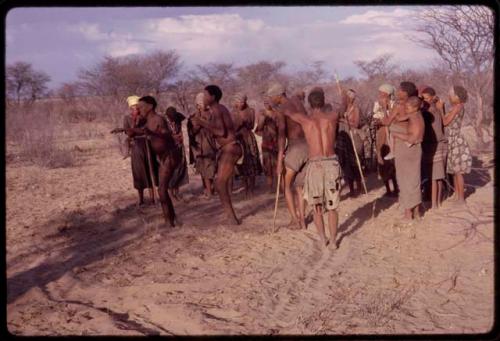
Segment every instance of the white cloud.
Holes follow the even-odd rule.
[[[309,62],[324,59],[326,68],[331,72],[334,68],[355,70],[352,61],[360,59],[368,60],[385,53],[393,53],[396,60],[400,60],[404,63],[420,59],[429,59],[430,53],[420,48],[404,37],[407,31],[400,25],[411,17],[412,10],[397,8],[391,11],[368,10],[364,13],[349,16],[339,22],[324,20],[312,20],[290,25],[272,23],[259,19],[249,19],[237,14],[184,15],[183,16],[152,19],[139,19],[106,26],[107,30],[103,26],[96,23],[81,23],[73,27],[72,31],[78,33],[88,41],[96,44],[100,52],[113,56],[124,56],[159,49],[175,49],[188,66],[213,62],[232,62],[239,66],[265,59],[270,61],[283,60],[288,64],[300,67]]]
[[[392,27],[401,25],[411,17],[414,11],[406,9],[396,8],[392,12],[388,12],[376,10],[369,10],[364,13],[360,14],[352,15],[340,21],[341,24],[354,25],[374,25]]]

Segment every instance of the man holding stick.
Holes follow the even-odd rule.
[[[283,170],[283,162],[285,166],[284,185],[286,203],[291,216],[289,227],[294,225],[300,228],[306,228],[305,223],[305,207],[302,192],[304,174],[302,171],[308,159],[308,146],[301,126],[284,113],[300,112],[306,115],[306,111],[299,98],[295,97],[291,99],[287,99],[284,86],[278,83],[274,83],[270,87],[267,94],[271,105],[276,107],[275,116],[278,129],[278,152],[276,168],[277,176],[280,177]],[[295,181],[296,189],[295,194],[291,188]],[[297,199],[299,211],[297,214],[295,199]],[[285,145],[287,141],[286,153],[285,155]]]
[[[149,150],[149,155],[148,155],[147,140],[143,137],[136,138],[129,136],[127,139],[130,147],[131,165],[134,188],[138,191],[138,205],[140,206],[144,204],[144,199],[143,190],[148,188],[152,204],[155,202],[154,190],[154,186],[158,184],[158,178],[157,176],[158,166],[156,162],[148,163],[148,157],[155,162],[154,155]],[[116,129],[112,132],[125,132],[127,129],[132,128],[142,127],[146,122],[144,118],[140,117],[138,106],[139,100],[139,96],[128,96],[127,101],[130,111],[130,115],[124,116],[123,129]]]
[[[146,125],[142,128],[130,128],[125,132],[130,136],[146,136],[150,139],[152,149],[156,155],[159,162],[159,197],[166,225],[169,227],[174,227],[176,223],[180,224],[176,218],[174,208],[168,192],[169,183],[175,168],[179,165],[181,158],[171,132],[165,119],[158,115],[155,111],[157,104],[155,99],[151,96],[144,96],[139,99],[138,105],[141,117],[146,118]]]

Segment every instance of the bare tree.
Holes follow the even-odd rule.
[[[372,79],[377,77],[382,78],[386,78],[397,70],[397,66],[391,62],[392,57],[393,58],[392,54],[384,54],[378,57],[377,57],[370,61],[358,60],[354,61],[354,64],[359,67],[363,75],[365,75],[368,79]]]
[[[482,128],[485,108],[484,99],[491,90],[493,77],[494,31],[494,24],[492,11],[487,6],[448,6],[438,9],[426,9],[420,12],[418,18],[419,23],[415,29],[418,34],[412,38],[423,47],[434,50],[445,63],[450,71],[458,76],[461,81],[468,89],[475,101],[476,113],[474,125],[478,134],[482,137]]]
[[[146,56],[142,62],[140,67],[144,72],[148,83],[147,87],[153,91],[155,95],[157,95],[166,89],[168,81],[169,81],[177,75],[181,67],[180,58],[176,51],[156,51]]]
[[[32,102],[38,99],[42,96],[46,94],[48,89],[47,84],[50,80],[50,78],[45,72],[34,70],[31,64],[24,62],[18,62],[11,65],[7,66],[6,75],[6,84],[7,96],[14,99],[19,104],[23,98]]]
[[[237,69],[237,82],[239,85],[240,89],[247,92],[247,96],[260,97],[261,93],[265,91],[272,81],[282,80],[283,76],[282,68],[286,65],[283,61],[272,62],[261,61],[244,66]]]
[[[102,96],[109,95],[119,97],[127,96],[134,93],[138,94],[151,93],[156,95],[165,90],[169,81],[176,76],[180,68],[179,57],[175,51],[157,51],[147,55],[135,55],[118,58],[108,56],[104,57],[101,61],[89,68],[81,70],[78,76],[81,84],[88,94]]]

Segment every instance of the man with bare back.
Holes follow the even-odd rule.
[[[211,120],[196,116],[191,119],[195,129],[197,125],[207,129],[213,134],[219,148],[217,158],[217,173],[215,183],[215,187],[219,195],[220,200],[225,212],[229,224],[238,225],[241,223],[235,214],[231,201],[231,196],[230,179],[232,178],[235,165],[239,162],[242,156],[242,146],[237,142],[232,119],[228,110],[225,106],[218,103],[222,97],[222,91],[217,85],[207,85],[204,90],[204,105],[210,110]]]
[[[301,125],[309,148],[309,159],[307,163],[304,190],[304,197],[308,203],[314,207],[314,221],[322,242],[326,246],[330,244],[337,248],[336,240],[338,220],[337,210],[340,199],[340,165],[334,149],[338,119],[338,114],[334,112],[325,112],[324,93],[321,88],[313,88],[307,97],[312,110],[309,117],[302,112],[285,111],[284,115]],[[330,240],[326,238],[323,220],[323,213],[326,209],[328,213],[328,224],[330,232]]]
[[[282,174],[284,162],[285,168],[284,183],[286,203],[292,219],[288,225],[290,227],[294,225],[300,228],[306,228],[305,223],[305,207],[302,192],[304,174],[302,171],[308,159],[308,147],[301,125],[284,114],[291,112],[300,112],[306,115],[306,111],[299,98],[295,97],[291,99],[287,99],[284,86],[278,83],[273,83],[267,92],[269,99],[271,105],[276,107],[276,121],[278,128],[278,152],[276,169],[278,178]],[[296,193],[291,189],[295,181],[295,185]],[[297,213],[295,200],[297,200],[299,212]],[[287,141],[286,153],[285,155],[285,145]]]
[[[135,136],[146,135],[150,140],[152,149],[156,155],[159,163],[158,178],[159,176],[159,191],[160,201],[166,225],[173,228],[177,222],[179,226],[179,221],[177,220],[172,202],[168,192],[169,183],[174,170],[181,161],[181,156],[175,146],[175,142],[171,132],[165,119],[158,115],[155,111],[157,104],[155,99],[151,96],[144,96],[139,99],[138,107],[141,117],[145,118],[146,122],[144,128],[130,128],[125,131],[131,137]]]

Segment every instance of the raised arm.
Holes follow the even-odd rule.
[[[266,117],[263,113],[259,113],[257,117],[257,125],[255,129],[255,134],[262,136]]]
[[[293,112],[286,110],[284,111],[284,115],[289,117],[290,118],[294,121],[298,123],[302,126],[306,123],[309,122],[310,118],[302,113],[297,112]]]
[[[453,107],[449,113],[444,114],[443,119],[443,124],[444,126],[448,126],[453,120],[456,116],[462,109],[463,108],[463,104],[459,104],[454,106]]]

